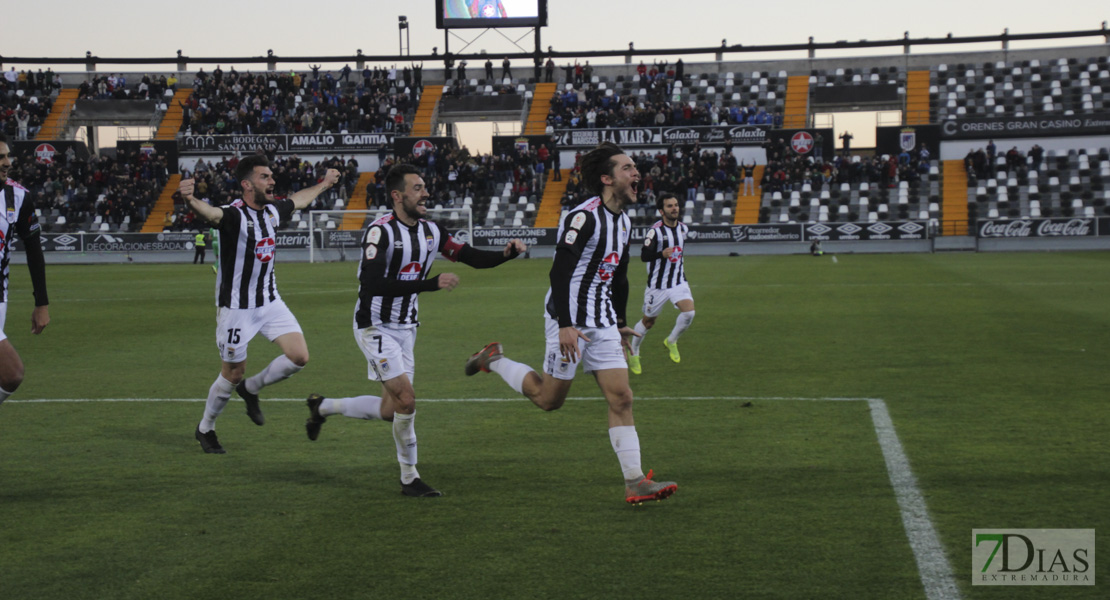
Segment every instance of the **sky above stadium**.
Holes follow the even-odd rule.
[[[444,50],[444,32],[435,28],[434,2],[312,0],[308,2],[195,0],[180,5],[136,0],[115,0],[109,4],[78,0],[56,0],[46,5],[32,2],[7,3],[3,11],[4,34],[0,40],[0,55],[7,57],[83,57],[87,50],[100,57],[173,57],[180,48],[187,57],[261,56],[271,49],[278,56],[353,55],[358,48],[368,55],[396,54],[399,50],[398,15],[408,17],[411,54],[430,53],[434,46]],[[1110,4],[1102,0],[1071,0],[1056,4],[1023,0],[997,1],[938,0],[922,2],[796,0],[792,2],[724,2],[713,0],[599,2],[595,0],[550,0],[549,26],[542,30],[542,46],[564,51],[626,49],[631,41],[637,49],[718,46],[723,38],[731,44],[760,45],[806,42],[811,35],[819,42],[893,39],[908,31],[911,37],[994,35],[1008,27],[1012,34],[1097,29],[1110,17]],[[465,30],[450,38],[451,51],[457,52],[477,37],[464,51],[495,54],[520,51],[497,31]],[[1100,43],[1101,37],[1051,42],[1015,43],[1012,48],[1054,45],[1086,45]],[[530,51],[534,45],[527,29],[509,29],[503,33]],[[995,44],[965,47],[916,47],[918,52],[998,48]],[[849,54],[898,54],[900,49],[853,51]],[[143,66],[117,67],[103,66],[97,70],[145,71]],[[760,56],[728,54],[725,60],[748,60]],[[29,66],[3,59],[4,69]],[[805,56],[797,53],[773,55],[779,58]],[[79,65],[57,69],[78,72]],[[594,63],[619,62],[611,57]]]

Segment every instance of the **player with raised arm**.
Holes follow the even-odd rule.
[[[580,362],[585,372],[593,374],[607,402],[610,442],[619,462],[625,483],[625,501],[632,504],[667,498],[677,490],[677,483],[653,481],[651,470],[645,477],[641,465],[641,452],[632,412],[633,397],[623,348],[636,333],[626,325],[626,307],[629,290],[627,275],[629,259],[630,220],[623,208],[635,202],[640,176],[631,158],[615,144],[605,142],[582,157],[581,168],[584,183],[597,194],[570,211],[560,224],[554,259],[549,274],[550,287],[545,298],[546,355],[542,377],[527,365],[503,357],[501,344],[493,342],[466,360],[466,375],[492,371],[500,375],[511,388],[529,398],[538,407],[548,412],[563,406]]]
[[[643,317],[634,327],[639,337],[632,337],[628,359],[630,372],[641,375],[640,347],[648,330],[652,328],[666,303],[671,302],[680,312],[674,327],[664,342],[672,361],[678,364],[681,360],[677,345],[678,338],[687,330],[694,318],[694,303],[689,285],[685,277],[683,254],[688,227],[679,221],[679,201],[673,193],[666,192],[659,195],[655,203],[662,217],[650,229],[641,248],[641,260],[647,264],[648,279],[644,294]]]
[[[346,398],[332,398],[313,393],[307,400],[309,411],[305,429],[310,440],[316,440],[328,416],[339,415],[358,419],[392,421],[392,430],[401,471],[401,491],[405,496],[434,497],[443,494],[421,480],[417,469],[417,439],[414,427],[416,397],[413,386],[415,365],[413,352],[418,324],[418,294],[425,292],[454,289],[459,283],[458,275],[446,272],[429,278],[429,270],[437,254],[475,268],[493,268],[528,250],[522,241],[513,239],[500,251],[482,251],[457,241],[439,224],[425,219],[428,193],[420,170],[407,163],[391,168],[385,179],[385,188],[392,202],[393,213],[375,220],[364,232],[359,270],[359,288],[354,317],[354,336],[368,363],[368,379],[381,382],[381,396],[366,395]]]
[[[0,132],[0,215],[4,215],[0,222],[0,404],[16,391],[23,381],[25,372],[24,364],[20,356],[4,332],[8,305],[10,256],[13,237],[18,235],[25,249],[35,305],[31,317],[31,332],[36,335],[40,334],[50,322],[45,274],[45,262],[40,240],[40,228],[35,211],[32,195],[28,190],[8,177],[11,166],[11,152],[6,135]]]
[[[215,421],[228,402],[233,388],[245,400],[248,417],[259,426],[266,422],[259,405],[258,394],[262,388],[286,379],[304,368],[309,358],[306,341],[298,322],[279,295],[274,274],[276,251],[275,234],[281,223],[288,221],[294,212],[310,205],[314,199],[338,182],[339,172],[331,168],[317,185],[297,191],[287,199],[275,199],[273,174],[266,156],[252,155],[241,160],[236,167],[235,176],[242,190],[242,198],[225,207],[214,207],[193,196],[194,180],[188,179],[180,181],[178,192],[192,210],[218,230],[221,252],[216,286],[217,322],[216,340],[222,363],[221,371],[210,388],[203,417],[194,434],[205,453],[225,454],[215,434]],[[244,379],[248,344],[258,333],[278,345],[282,353],[257,374]]]

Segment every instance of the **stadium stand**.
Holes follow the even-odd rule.
[[[866,97],[872,90],[903,111],[902,125],[936,125],[955,119],[1079,115],[1107,111],[1110,68],[1105,45],[1059,49],[753,62],[631,65],[567,64],[550,83],[528,78],[467,78],[464,63],[425,87],[421,68],[366,68],[361,72],[289,71],[135,74],[88,74],[76,85],[53,73],[5,73],[0,82],[0,124],[12,139],[65,139],[81,124],[69,115],[75,100],[156,99],[157,140],[169,140],[182,133],[392,132],[433,136],[441,123],[460,117],[451,110],[444,116],[445,99],[524,98],[521,126],[526,136],[584,128],[758,124],[794,129],[813,126],[813,115],[824,107],[819,98],[834,92]],[[943,161],[914,152],[901,156],[862,148],[847,156],[794,156],[773,133],[757,170],[755,195],[743,194],[742,175],[730,148],[679,145],[631,150],[643,176],[640,203],[629,211],[637,225],[654,221],[653,197],[664,190],[678,193],[687,224],[862,222],[909,219],[953,223],[942,232],[963,235],[976,220],[1103,215],[1107,213],[1107,150],[1082,141],[1041,158],[1023,154],[1020,166],[1006,155]],[[324,208],[380,205],[382,167],[397,160],[425,168],[434,206],[471,206],[477,227],[556,226],[560,213],[586,196],[574,169],[542,169],[530,153],[496,156],[441,150],[428,157],[391,157],[383,150],[364,174],[346,164],[343,190],[323,201]],[[85,223],[98,212],[78,210],[59,225],[60,211],[48,206],[43,220],[62,229],[107,224],[110,230],[130,230],[115,215],[123,210],[146,231],[160,230],[174,180],[138,177],[144,188],[126,209],[115,206],[96,223]],[[305,166],[286,154],[277,162],[294,180],[333,160],[314,155]],[[233,190],[219,175],[222,165],[216,163],[207,174],[213,202],[223,202]],[[341,229],[362,227],[359,217],[333,224]],[[148,179],[165,187],[147,198]]]
[[[37,161],[29,154],[17,154],[10,177],[22,184],[34,193],[37,214],[45,231],[55,233],[80,231],[119,232],[133,232],[138,230],[153,208],[157,194],[165,187],[169,177],[166,157],[155,153],[137,153],[118,152],[116,157],[93,155],[86,161],[64,155],[49,164]]]
[[[970,221],[1046,217],[1093,217],[1110,215],[1110,190],[1105,189],[1110,180],[1110,151],[1106,148],[1078,149],[1058,154],[1051,150],[1046,153],[1044,164],[1037,165],[1033,157],[1023,155],[1014,148],[1004,155],[996,157],[996,163],[984,172],[976,173],[974,168],[965,168],[968,175],[966,194],[967,209]]]

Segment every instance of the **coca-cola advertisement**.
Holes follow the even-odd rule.
[[[1097,235],[1097,229],[1096,220],[1092,218],[1050,218],[1046,219],[988,220],[978,222],[978,238],[999,238],[1066,237],[1081,237]]]

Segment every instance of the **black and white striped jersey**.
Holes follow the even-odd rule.
[[[669,227],[661,220],[654,223],[647,233],[641,253],[641,260],[647,263],[647,287],[654,289],[668,289],[686,282],[683,257],[684,246],[687,233],[689,229],[684,223],[678,222],[675,227]],[[664,258],[663,251],[669,248],[673,251],[669,258]]]
[[[624,324],[628,288],[627,271],[631,227],[629,217],[624,213],[614,213],[605,206],[600,197],[594,197],[577,206],[568,213],[559,226],[555,257],[549,277],[551,285],[545,299],[546,313],[563,327],[573,326],[598,328]]]
[[[13,237],[17,235],[24,241],[39,234],[40,228],[34,209],[31,193],[21,185],[9,179],[0,188],[0,238],[0,279],[2,279],[2,290],[0,290],[0,302],[8,301],[9,269],[11,248]]]
[[[459,262],[478,269],[494,268],[518,256],[516,249],[501,251],[478,250],[456,240],[440,225],[420,218],[410,227],[391,214],[375,220],[364,233],[361,246],[363,254],[359,266],[359,296],[355,311],[355,325],[358,329],[386,324],[404,327],[418,327],[418,293],[439,290],[439,277],[428,278],[429,270],[438,253],[452,262]]]
[[[218,226],[220,255],[216,292],[217,306],[237,309],[249,309],[258,308],[280,299],[274,272],[276,253],[276,231],[282,223],[290,219],[295,208],[292,200],[280,199],[257,210],[249,207],[240,199],[222,208],[223,216]]]
[[[390,214],[374,221],[363,234],[362,245],[363,254],[359,266],[359,297],[355,310],[355,321],[359,329],[384,324],[418,326],[418,292],[438,290],[438,281],[427,280],[428,272],[438,253],[442,252],[452,260],[460,247],[438,223],[420,219],[411,228]]]

